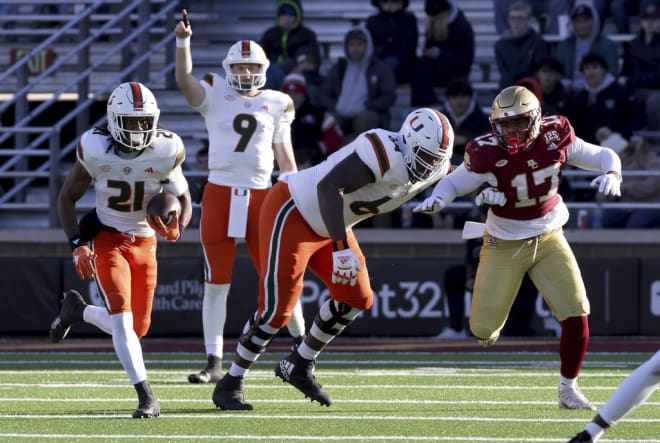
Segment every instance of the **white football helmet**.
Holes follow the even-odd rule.
[[[261,88],[266,84],[266,73],[269,67],[270,63],[262,47],[254,41],[248,40],[243,40],[237,42],[230,47],[225,58],[222,63],[223,68],[225,72],[225,77],[230,87],[243,92]],[[235,64],[255,64],[259,66],[258,72],[249,74],[233,74],[231,66]]]
[[[430,108],[420,108],[411,112],[405,119],[399,132],[403,138],[404,146],[404,159],[406,163],[411,181],[415,182],[427,179],[446,166],[450,160],[453,152],[454,134],[453,129],[446,116],[440,112]]]
[[[155,136],[160,112],[154,94],[140,82],[127,82],[119,85],[112,93],[107,102],[107,112],[108,128],[114,140],[125,147],[135,150],[141,150],[149,146]]]
[[[495,97],[492,105],[490,119],[491,126],[497,137],[500,142],[500,146],[512,155],[525,150],[535,141],[539,134],[540,130],[542,115],[540,103],[536,95],[523,86],[512,86],[504,89]],[[502,129],[501,122],[521,117],[528,117],[528,124],[525,130],[506,137]]]

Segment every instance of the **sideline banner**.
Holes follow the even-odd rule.
[[[374,295],[374,306],[345,331],[345,335],[366,336],[435,336],[448,324],[449,315],[442,277],[446,269],[462,262],[455,259],[374,258],[368,260]],[[593,335],[660,335],[660,260],[591,258],[579,260],[591,306],[590,328]],[[0,333],[46,334],[50,323],[59,310],[59,300],[64,289],[77,289],[93,304],[101,305],[94,282],[78,280],[70,260],[61,258],[17,258],[0,258],[5,287],[0,302]],[[150,336],[202,335],[203,266],[201,258],[159,258],[158,287],[156,288]],[[256,273],[249,258],[238,258],[236,263],[229,301],[225,332],[227,336],[238,336],[244,323],[256,309],[258,286]],[[328,299],[328,289],[314,276],[307,272],[301,297],[308,327],[313,320],[319,306]],[[560,327],[539,295],[533,304],[531,325],[538,335],[559,335]],[[76,325],[71,332],[72,336],[104,335],[92,325]],[[466,316],[469,315],[470,294],[466,293]]]

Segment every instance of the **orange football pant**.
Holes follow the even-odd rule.
[[[155,236],[149,237],[136,237],[132,238],[124,234],[103,230],[97,234],[92,242],[92,249],[97,255],[95,262],[97,287],[106,307],[111,315],[123,312],[132,312],[135,332],[139,338],[145,336],[150,326],[153,301],[157,278],[157,264],[156,255],[157,241]]]
[[[201,241],[203,245],[205,281],[209,283],[220,284],[226,284],[231,282],[236,252],[236,239],[227,236],[230,203],[232,187],[218,185],[208,182],[205,188],[201,205],[202,209],[200,228]],[[248,215],[245,241],[256,270],[259,269],[258,239],[259,229],[259,211],[269,189],[251,189],[248,206]]]
[[[373,292],[371,288],[365,258],[352,231],[347,230],[347,242],[360,261],[361,268],[355,286],[332,283],[333,261],[332,257],[333,247],[331,239],[317,235],[305,221],[294,203],[287,184],[279,182],[271,189],[263,204],[260,216],[259,246],[261,267],[260,276],[259,314],[270,327],[283,328],[291,318],[291,313],[299,298],[303,288],[304,274],[307,267],[328,287],[330,295],[333,299],[358,309],[365,310],[371,307],[373,300]]]

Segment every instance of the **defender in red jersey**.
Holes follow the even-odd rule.
[[[466,147],[464,162],[436,186],[431,196],[413,210],[427,213],[439,211],[457,197],[484,188],[477,196],[476,203],[490,205],[483,234],[484,242],[475,279],[469,327],[482,346],[490,346],[497,341],[524,276],[528,274],[561,324],[559,406],[568,409],[595,409],[577,387],[577,378],[587,349],[589,334],[587,318],[590,308],[578,264],[562,230],[569,217],[569,212],[558,191],[563,167],[567,164],[583,169],[603,172],[591,184],[607,195],[620,195],[621,162],[614,150],[588,143],[576,136],[569,121],[561,115],[542,117],[540,103],[533,93],[520,85],[503,89],[493,101],[490,118],[492,131],[470,141]]]

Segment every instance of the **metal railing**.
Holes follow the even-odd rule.
[[[51,204],[38,204],[27,202],[23,191],[37,180],[47,178],[50,200],[54,202],[66,171],[62,170],[61,161],[74,151],[78,136],[88,128],[105,123],[105,116],[90,124],[90,109],[95,102],[103,101],[116,85],[127,80],[138,80],[151,87],[161,84],[171,88],[174,84],[174,39],[171,30],[174,26],[174,14],[179,1],[122,0],[113,2],[61,0],[56,3],[42,0],[27,3],[42,4],[69,4],[81,9],[72,15],[49,16],[53,20],[61,20],[64,24],[58,29],[49,31],[50,36],[39,43],[0,75],[0,92],[15,91],[9,94],[9,99],[0,104],[0,114],[13,113],[13,125],[0,128],[0,179],[14,183],[0,195],[0,211],[35,211],[47,213],[50,227],[58,226],[56,208]],[[73,61],[76,74],[61,86],[55,88],[50,96],[30,110],[28,95],[42,83],[63,74]],[[73,92],[77,95],[76,106],[47,128],[36,123],[41,115],[64,95]],[[59,43],[61,50],[54,63],[32,78],[28,74],[28,65],[33,56]],[[118,34],[117,41],[105,44],[107,51],[93,59],[90,48],[101,40]],[[61,139],[64,126],[76,121],[76,137],[69,141]],[[11,29],[16,37],[34,38],[35,34],[28,28]],[[112,14],[100,14],[99,9],[113,3],[121,10]],[[41,157],[45,160],[37,167],[28,166],[28,157]],[[156,68],[149,64],[156,54],[162,55],[163,65]],[[158,23],[165,23],[160,36],[152,33]],[[94,91],[90,92],[90,87],[95,77],[104,78],[96,86]],[[156,11],[151,11],[155,3],[161,7]],[[120,66],[116,66],[116,56],[121,58]],[[76,42],[70,44],[71,35],[75,36]]]

